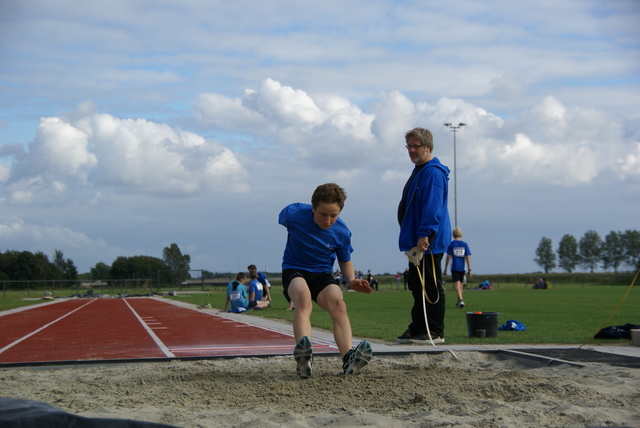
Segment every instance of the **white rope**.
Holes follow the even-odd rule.
[[[420,280],[423,294],[422,299],[424,319],[427,332],[431,345],[437,347],[433,340],[428,321],[426,306],[426,302],[428,299],[424,277],[425,277],[425,265],[420,266],[424,253],[417,248],[419,247],[415,247],[410,250],[405,252],[410,261],[414,264],[418,273]],[[440,296],[435,269],[433,254],[429,248],[432,260],[433,278],[437,293],[437,298],[435,302],[428,301],[429,303],[434,304],[440,300]],[[454,352],[448,348],[444,348],[448,351],[458,360],[460,360]],[[422,266],[422,272],[419,270]]]

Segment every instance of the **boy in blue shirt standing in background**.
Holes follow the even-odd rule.
[[[450,260],[452,260],[451,268],[452,280],[454,283],[454,291],[456,292],[457,298],[456,308],[464,308],[465,304],[463,300],[463,284],[465,273],[465,261],[468,269],[468,278],[471,278],[471,272],[470,259],[471,253],[468,244],[462,240],[462,232],[460,228],[455,227],[452,234],[454,239],[449,245],[447,249],[447,255],[445,265],[444,274],[446,275]]]

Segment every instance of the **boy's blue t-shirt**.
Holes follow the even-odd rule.
[[[279,223],[287,228],[288,234],[282,265],[282,269],[298,269],[316,273],[332,273],[336,257],[339,262],[350,262],[353,250],[351,243],[351,233],[347,226],[339,217],[330,229],[323,229],[314,222],[311,204],[295,203],[287,206],[279,213]]]
[[[248,293],[249,297],[253,291],[255,294],[255,301],[259,301],[262,300],[263,291],[263,287],[261,283],[260,283],[258,279],[255,279],[251,281],[250,280]]]
[[[452,257],[451,271],[461,272],[465,270],[465,257],[471,255],[469,247],[467,243],[461,240],[453,240],[449,245],[446,252]]]
[[[247,309],[249,305],[246,286],[238,281],[235,280],[228,283],[227,289],[227,293],[229,297],[231,308],[234,311],[241,307]],[[234,284],[236,285],[235,290],[234,289]]]
[[[258,280],[262,285],[266,287],[267,286],[270,284],[267,277],[264,273],[260,272],[257,273],[258,277]]]

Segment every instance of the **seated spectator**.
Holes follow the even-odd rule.
[[[258,274],[256,270],[250,271],[249,294],[249,308],[262,309],[269,307],[269,302],[263,299],[263,287],[262,283],[258,279]]]
[[[250,264],[247,268],[249,272],[256,271],[258,281],[262,284],[263,288],[263,300],[267,300],[265,301],[271,302],[272,300],[270,292],[271,285],[266,275],[258,270],[255,264]]]
[[[492,284],[489,280],[485,280],[478,285],[478,287],[475,287],[474,290],[492,290]]]
[[[367,280],[372,290],[379,291],[378,288],[378,282],[373,276],[371,272],[371,270],[368,270],[367,276]]]
[[[247,290],[245,285],[246,279],[246,273],[241,272],[236,275],[236,279],[228,283],[227,288],[227,294],[224,308],[225,312],[231,303],[231,312],[242,312],[248,310],[249,306],[249,302],[247,294]]]
[[[545,279],[541,277],[534,281],[533,289],[547,289],[548,287],[548,285]]]

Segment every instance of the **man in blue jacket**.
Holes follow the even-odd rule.
[[[406,147],[411,160],[415,167],[404,188],[398,210],[398,221],[400,225],[399,249],[404,252],[415,249],[422,257],[419,262],[409,262],[409,276],[408,281],[414,300],[411,315],[412,320],[407,329],[397,340],[401,343],[429,343],[430,338],[434,343],[444,343],[445,294],[442,284],[442,275],[441,260],[448,246],[451,233],[451,226],[448,211],[448,182],[449,168],[440,163],[439,159],[433,156],[433,136],[429,130],[422,128],[415,128],[405,134]],[[426,321],[424,311],[426,305]]]

